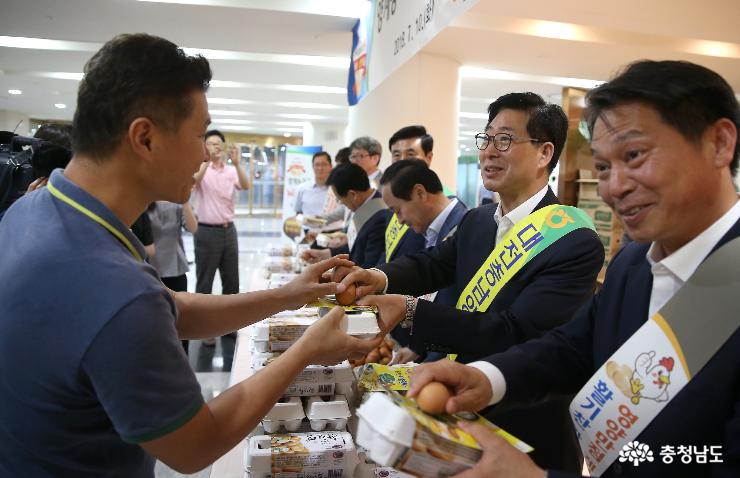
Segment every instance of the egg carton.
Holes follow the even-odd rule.
[[[312,431],[322,431],[327,428],[334,430],[341,431],[346,429],[347,421],[351,414],[347,400],[344,395],[336,395],[325,400],[323,399],[326,397],[316,396],[309,397],[306,402],[305,411],[305,415],[309,420]]]
[[[295,255],[295,245],[291,244],[286,244],[284,245],[272,245],[267,248],[267,255],[270,257],[291,257]]]
[[[459,420],[474,421],[488,427],[494,433],[499,435],[516,448],[525,453],[532,451],[530,446],[479,416],[474,414],[465,417],[453,416],[438,417],[426,414],[419,410],[415,402],[389,389],[388,393],[374,393],[356,410],[359,421],[356,437],[357,444],[368,451],[368,456],[380,466],[393,467],[416,476],[433,476],[444,477],[458,474],[475,465],[483,453],[474,438],[462,430],[458,425]]]
[[[363,339],[370,339],[375,337],[381,332],[378,322],[377,313],[367,310],[355,310],[351,307],[345,309],[345,315],[342,319],[340,326],[347,334]],[[328,313],[334,307],[318,307],[318,316],[322,317]]]
[[[281,273],[300,272],[300,262],[297,258],[289,257],[278,257],[268,256],[264,263],[267,278],[273,273]]]
[[[320,395],[324,396],[337,394],[354,397],[355,391],[354,383],[355,379],[352,368],[347,360],[333,366],[310,365],[300,372],[284,392],[284,396],[307,396]],[[256,373],[266,366],[270,360],[276,358],[279,354],[267,352],[268,353],[255,353],[252,357],[251,368]]]
[[[276,433],[283,429],[289,432],[294,432],[298,431],[305,417],[304,407],[299,397],[290,397],[275,404],[265,417],[262,420],[262,425],[265,433],[270,434]]]
[[[293,433],[281,435],[260,435],[251,437],[246,448],[244,462],[246,475],[250,478],[286,478],[300,476],[309,477],[328,476],[349,478],[353,476],[359,460],[353,439],[348,432],[325,431],[323,432]]]
[[[308,328],[316,321],[317,317],[305,312],[298,314],[291,310],[291,313],[272,317],[256,324],[252,328],[252,337],[254,344],[254,350],[258,352],[281,352],[286,350],[298,340]]]

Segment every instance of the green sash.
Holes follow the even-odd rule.
[[[405,234],[409,228],[407,225],[403,225],[399,222],[396,214],[394,214],[391,219],[385,231],[385,252],[386,262],[390,262],[390,258],[398,245],[401,239]]]
[[[465,311],[486,311],[502,288],[531,260],[551,245],[574,230],[585,228],[596,230],[588,214],[575,207],[562,205],[550,205],[532,213],[513,226],[496,246],[471,279],[459,297],[456,308]],[[457,354],[447,356],[454,360]]]

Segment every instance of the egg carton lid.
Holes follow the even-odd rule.
[[[327,431],[323,432],[290,433],[274,436],[266,435],[257,435],[250,437],[245,448],[244,463],[245,470],[252,473],[269,473],[272,467],[273,457],[272,443],[274,438],[291,438],[312,443],[314,449],[309,450],[309,455],[322,454],[331,454],[335,456],[341,451],[345,466],[342,468],[350,472],[349,477],[354,470],[358,462],[357,452],[352,437],[349,433],[340,431]],[[308,464],[304,467],[309,470],[316,468]]]
[[[278,421],[295,420],[306,418],[302,402],[299,397],[291,397],[284,402],[277,402],[262,420]]]
[[[325,401],[320,397],[315,396],[308,399],[305,410],[306,417],[311,420],[327,420],[345,418],[349,418],[351,414],[347,400],[344,395],[335,395],[332,400]]]
[[[371,338],[380,333],[380,328],[378,325],[376,313],[368,312],[361,312],[357,313],[346,313],[344,318],[342,320],[342,329],[346,321],[346,331],[348,335],[366,337]]]
[[[394,403],[392,399],[382,392],[370,393],[369,398],[357,409],[356,413],[360,420],[358,427],[358,444],[368,450],[372,459],[377,461],[372,452],[377,439],[395,444],[407,448],[411,447],[416,428],[416,421],[409,413]],[[373,437],[367,442],[361,442],[360,438]],[[372,433],[363,433],[363,428],[369,429]],[[380,463],[386,465],[390,463]]]

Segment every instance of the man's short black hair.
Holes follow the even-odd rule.
[[[350,163],[351,147],[343,147],[336,152],[335,159],[335,165],[346,164]]]
[[[226,140],[225,137],[219,130],[213,129],[214,130],[210,130],[205,133],[205,140],[209,140],[207,139],[212,136],[218,136],[225,144]]]
[[[390,137],[388,145],[390,150],[393,144],[400,140],[417,138],[421,138],[421,147],[425,155],[433,151],[433,145],[434,141],[432,136],[428,134],[426,128],[422,125],[412,125],[401,128]]]
[[[405,200],[410,200],[412,191],[416,184],[422,185],[428,193],[435,194],[441,193],[443,189],[442,183],[436,173],[430,169],[425,161],[418,159],[411,159],[395,162],[386,169],[381,178],[380,183],[382,185],[390,184],[391,191],[395,197]]]
[[[194,91],[207,91],[212,74],[208,61],[203,56],[188,56],[173,43],[165,39],[145,34],[126,34],[117,36],[105,44],[84,66],[84,76],[79,86],[76,110],[73,121],[73,150],[99,161],[117,148],[133,120],[139,117],[146,117],[170,130],[177,130],[183,120],[191,114],[195,105],[189,95]]]
[[[358,165],[351,163],[349,164],[343,164],[336,167],[332,170],[327,180],[326,184],[335,188],[337,194],[343,198],[351,190],[362,192],[366,191],[370,189],[370,183],[366,172]]]
[[[705,67],[685,61],[657,61],[643,60],[631,64],[622,72],[610,81],[590,91],[586,96],[587,106],[585,117],[589,131],[593,134],[593,128],[597,119],[601,118],[604,111],[629,102],[640,102],[655,109],[665,123],[679,132],[683,137],[692,142],[697,142],[709,126],[722,118],[726,118],[733,122],[738,130],[738,140],[730,167],[733,176],[737,173],[740,150],[740,107],[731,87],[721,76]]]
[[[543,142],[550,142],[554,145],[553,156],[548,166],[550,173],[554,170],[566,141],[568,126],[568,120],[562,108],[558,105],[546,103],[541,96],[531,92],[511,93],[502,96],[489,105],[488,110],[489,115],[488,126],[503,109],[508,109],[526,112],[529,117],[526,128],[530,138],[539,140]]]
[[[313,163],[317,157],[326,157],[328,162],[331,167],[332,163],[331,157],[329,153],[325,151],[320,151],[316,153],[315,153],[312,158],[312,165],[314,164]]]
[[[55,123],[47,123],[40,126],[33,137],[45,140],[57,146],[70,150],[72,149],[72,125]]]

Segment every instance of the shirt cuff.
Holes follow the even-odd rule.
[[[383,289],[380,293],[381,294],[386,294],[388,287],[388,278],[386,274],[381,270],[377,268],[370,268],[369,270],[377,271],[381,273],[383,276],[385,280],[385,285]]]
[[[489,362],[483,361],[478,361],[467,364],[467,365],[477,369],[484,373],[488,379],[490,383],[492,391],[492,397],[488,404],[488,406],[494,405],[502,400],[506,392],[506,382],[504,377],[499,368]]]

